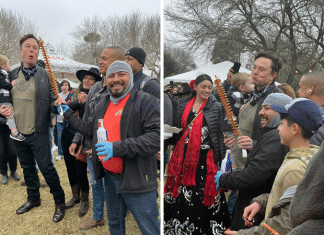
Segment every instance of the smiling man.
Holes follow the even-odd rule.
[[[262,105],[259,115],[261,122],[260,127],[262,128],[260,137],[251,151],[248,156],[243,170],[226,174],[218,173],[218,183],[214,182],[221,188],[225,188],[239,191],[238,197],[236,202],[231,226],[231,230],[237,230],[247,228],[242,217],[245,207],[248,206],[253,198],[264,193],[269,193],[280,165],[283,161],[288,149],[280,143],[280,137],[277,128],[280,123],[280,117],[278,113],[270,108],[270,105],[285,105],[292,101],[290,97],[281,93],[271,93],[265,100]],[[258,225],[263,219],[263,215],[258,215],[255,219],[254,225]]]
[[[89,112],[93,114],[93,118],[88,121],[80,120],[74,112],[63,104],[64,116],[69,119],[72,126],[85,136],[93,136],[92,153],[92,159],[96,180],[104,178],[105,195],[110,234],[125,234],[125,227],[126,207],[130,210],[141,230],[142,234],[160,234],[160,228],[158,219],[159,213],[157,203],[157,159],[155,153],[160,150],[160,109],[159,100],[153,96],[144,92],[140,92],[136,90],[133,84],[133,75],[131,67],[125,62],[121,61],[116,61],[111,64],[106,72],[106,88],[101,96],[96,98],[96,105],[89,107]],[[103,119],[104,127],[107,131],[108,142],[101,142],[97,144],[97,139],[98,119]],[[120,166],[118,171],[113,171],[108,169],[107,165],[112,165],[113,163]],[[122,164],[116,162],[122,160]]]
[[[65,101],[61,98],[55,98],[46,70],[36,64],[39,52],[39,41],[33,34],[27,34],[20,39],[20,52],[22,59],[21,66],[13,70],[9,75],[10,81],[16,80],[18,82],[11,91],[13,102],[13,107],[18,131],[27,138],[23,141],[15,141],[15,145],[23,172],[27,188],[27,202],[16,211],[17,214],[22,214],[27,212],[33,208],[41,205],[40,193],[39,190],[40,184],[36,169],[35,160],[47,183],[54,198],[55,204],[55,211],[53,221],[58,222],[62,220],[65,214],[65,195],[60,183],[59,177],[51,160],[50,144],[49,139],[50,111],[57,113],[54,104]]]

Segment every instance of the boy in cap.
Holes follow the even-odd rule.
[[[125,53],[125,62],[129,64],[131,67],[133,72],[134,78],[133,76],[134,85],[137,90],[145,92],[150,94],[160,99],[160,86],[158,82],[152,77],[148,76],[143,73],[143,69],[146,57],[146,55],[145,51],[141,48],[137,47],[134,47],[130,49]]]
[[[286,234],[292,229],[289,220],[288,212],[290,205],[291,199],[296,189],[296,187],[303,177],[309,162],[319,148],[319,147],[310,144],[310,139],[322,124],[323,120],[321,111],[318,105],[313,101],[303,98],[298,98],[286,105],[272,104],[270,108],[280,113],[281,123],[278,127],[281,143],[289,147],[290,151],[286,156],[284,161],[279,169],[271,191],[269,195],[265,194],[253,199],[251,205],[245,208],[243,216],[246,226],[252,226],[254,216],[258,213],[265,213],[265,219],[261,224],[265,223],[279,234]],[[264,234],[267,229],[263,226],[254,227],[248,230],[241,230],[237,233],[233,231],[226,232],[225,234]]]

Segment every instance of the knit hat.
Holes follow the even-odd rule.
[[[131,90],[133,87],[133,73],[131,68],[130,65],[123,61],[121,61],[117,60],[110,65],[106,72],[106,79],[111,74],[116,72],[120,72],[122,71],[127,72],[130,76],[129,82],[127,86],[123,92],[121,96],[117,97],[112,96],[110,91],[108,88],[108,92],[110,96],[110,100],[115,104],[117,104],[119,100],[123,99]]]
[[[145,52],[142,48],[134,47],[130,49],[126,52],[125,56],[126,55],[129,55],[133,57],[139,61],[144,66],[145,61],[146,57],[146,53]]]
[[[267,97],[264,101],[262,105],[262,106],[267,105],[280,106],[284,106],[293,101],[293,99],[287,95],[282,93],[272,93],[267,96]]]
[[[312,133],[315,133],[323,123],[323,120],[322,113],[318,105],[313,101],[309,100],[305,98],[297,98],[292,101],[288,104],[284,105],[271,105],[271,109],[279,113],[286,113],[290,115],[296,122],[296,123]]]

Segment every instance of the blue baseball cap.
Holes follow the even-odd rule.
[[[286,113],[290,115],[296,122],[296,123],[312,133],[315,133],[323,123],[323,120],[322,113],[319,107],[315,102],[305,98],[297,98],[292,101],[288,104],[284,105],[275,104],[270,106],[272,110],[273,110],[279,113]]]

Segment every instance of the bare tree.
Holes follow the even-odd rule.
[[[144,49],[147,55],[146,58],[145,65],[156,77],[160,78],[160,17],[158,14],[152,15],[146,15],[137,10],[122,16],[111,16],[103,20],[99,19],[98,17],[92,18],[86,18],[83,23],[72,32],[75,42],[73,56],[75,60],[86,63],[97,64],[100,55],[104,48],[110,46],[119,46],[125,50],[125,51],[133,47],[140,47]]]
[[[19,51],[20,50],[19,43],[20,38],[24,35],[28,33],[32,33],[36,35],[37,31],[33,23],[28,19],[24,17],[20,14],[11,10],[7,10],[1,7],[0,12],[0,54],[6,55],[9,59],[11,64],[15,64],[19,62],[21,58]]]
[[[196,65],[193,58],[192,54],[188,51],[180,47],[171,46],[170,44],[165,44],[164,47],[164,77],[167,77],[179,74],[190,71],[196,69]]]
[[[268,1],[254,0],[200,0],[196,1],[192,0],[179,0],[177,1],[172,1],[171,5],[167,6],[165,12],[166,18],[173,26],[171,30],[181,35],[181,40],[177,41],[183,43],[188,47],[195,49],[203,47],[209,54],[212,52],[222,56],[229,51],[224,50],[224,46],[220,48],[222,42],[236,43],[239,47],[237,53],[247,52],[270,51],[276,54],[282,58],[285,63],[279,78],[281,82],[286,82],[295,88],[301,75],[314,67],[319,63],[323,63],[323,42],[324,24],[323,26],[324,14],[323,1],[319,0],[272,0]]]

